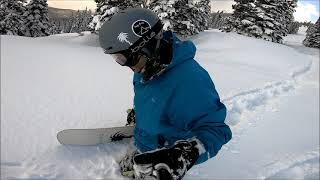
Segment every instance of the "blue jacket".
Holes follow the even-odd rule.
[[[210,77],[206,70],[201,67],[194,59],[196,48],[194,44],[190,41],[181,41],[174,36],[173,43],[173,57],[171,63],[162,74],[147,82],[143,82],[140,74],[135,73],[133,81],[135,94],[134,101],[136,116],[135,143],[139,150],[143,152],[166,146],[171,146],[178,140],[196,137],[202,142],[207,152],[201,155],[196,163],[198,164],[216,155],[223,145],[230,140],[232,135],[229,127],[224,123],[226,115],[226,107],[220,102],[220,98]]]

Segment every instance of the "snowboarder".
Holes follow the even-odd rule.
[[[201,163],[216,155],[223,145],[229,141],[232,135],[229,127],[225,124],[226,108],[220,101],[219,96],[209,75],[194,59],[196,49],[194,44],[190,41],[182,41],[171,31],[162,32],[163,25],[156,14],[150,10],[141,8],[132,8],[117,13],[103,25],[99,32],[99,38],[100,44],[106,54],[110,54],[119,65],[130,67],[134,72],[133,82],[135,95],[134,100],[134,109],[129,111],[128,124],[135,122],[134,144],[138,151],[129,152],[119,164],[123,175],[134,173],[135,178],[142,179],[159,178],[157,172],[164,172],[164,179],[182,179],[185,174],[193,165]]]

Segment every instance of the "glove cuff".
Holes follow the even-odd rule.
[[[195,163],[198,159],[201,154],[205,152],[205,149],[201,141],[194,137],[195,138],[193,138],[186,140],[180,140],[175,143],[174,147],[175,149],[179,149],[181,152],[182,157],[185,159],[186,163],[187,170],[189,170]]]
[[[197,142],[196,143],[195,147],[198,149],[199,155],[199,156],[207,152],[204,145],[198,138],[195,137],[189,140],[193,141]]]

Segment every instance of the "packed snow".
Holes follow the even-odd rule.
[[[15,36],[1,36],[1,179],[37,178],[46,179],[127,179],[120,175],[117,162],[130,147],[128,140],[99,146],[61,146],[55,137],[58,131],[70,128],[93,128],[119,126],[126,124],[126,110],[132,107],[133,98],[132,73],[130,69],[120,66],[99,48],[97,36],[89,33],[80,34],[64,34],[35,39]],[[223,33],[217,30],[209,30],[192,37],[192,41],[197,45],[196,60],[208,70],[224,103],[228,107],[227,123],[232,129],[233,139],[223,147],[217,156],[200,165],[194,167],[186,174],[185,179],[319,179],[319,50],[302,46],[306,28],[301,28],[298,34],[286,36],[284,44],[278,44],[233,33]]]

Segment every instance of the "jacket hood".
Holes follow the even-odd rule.
[[[184,62],[189,60],[193,60],[195,56],[196,50],[194,43],[188,40],[189,41],[181,41],[174,33],[173,36],[173,40],[172,44],[173,48],[173,52],[171,64],[168,66],[166,70],[168,70]],[[165,34],[169,32],[165,32],[164,37],[165,38],[169,35]]]
[[[163,33],[163,38],[167,40],[169,40],[172,36],[172,45],[173,51],[171,62],[163,71],[159,76],[161,76],[161,74],[165,73],[175,67],[187,61],[191,60],[195,57],[196,49],[196,48],[193,42],[189,41],[181,41],[175,34],[170,31],[167,31]],[[142,75],[138,73],[134,73],[134,82],[139,82],[137,81],[143,82],[145,81],[139,81],[142,79]],[[149,82],[151,81],[146,81]]]

